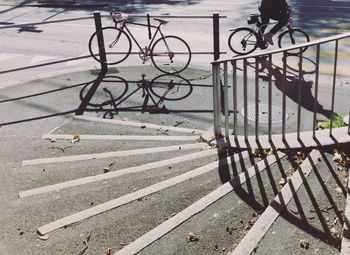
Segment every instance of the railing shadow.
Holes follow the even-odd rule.
[[[283,74],[283,69],[270,63],[265,57],[260,57],[259,61],[262,65],[262,70],[267,70],[268,74],[274,77],[275,83],[275,87],[282,92],[285,91],[287,97],[297,104],[299,99],[299,92],[301,98],[300,102],[302,107],[307,110],[313,112],[319,113],[323,115],[328,119],[335,118],[337,113],[332,113],[332,111],[324,108],[324,107],[314,96],[312,92],[312,81],[307,81],[302,77],[295,75],[291,73],[285,77]]]
[[[254,210],[257,214],[261,214],[269,205],[276,210],[284,220],[313,237],[328,245],[340,250],[341,244],[341,238],[333,233],[330,229],[333,225],[329,222],[339,221],[339,226],[345,225],[350,226],[349,222],[343,218],[343,208],[339,208],[340,203],[335,201],[334,187],[326,183],[325,174],[329,173],[329,178],[331,178],[342,191],[342,196],[346,196],[346,188],[335,171],[325,152],[321,151],[321,158],[324,162],[321,169],[317,163],[307,154],[311,151],[306,151],[303,158],[309,160],[311,164],[312,170],[309,177],[305,177],[303,171],[300,167],[301,162],[296,161],[295,152],[286,150],[287,156],[284,164],[275,150],[272,155],[276,160],[274,168],[267,162],[266,158],[261,158],[265,163],[265,173],[263,178],[261,173],[254,165],[256,162],[253,155],[250,153],[248,160],[243,160],[242,152],[235,149],[240,158],[237,166],[233,159],[232,162],[233,177],[238,176],[238,170],[240,167],[242,173],[247,173],[247,165],[252,165],[255,169],[255,176],[251,179],[247,177],[244,187],[240,185],[234,189],[235,194],[247,205]],[[300,189],[295,187],[293,183],[287,180],[287,173],[291,170],[291,166],[294,169],[295,173],[300,175],[303,183]],[[290,201],[286,201],[279,189],[284,187],[283,185],[289,185],[290,190],[294,195]],[[230,171],[228,166],[223,167],[219,166],[219,172],[224,178],[224,182],[230,181]],[[285,179],[286,183],[281,185],[277,185],[279,178]],[[274,196],[279,198],[279,202],[271,198],[271,191]],[[222,158],[227,155],[222,152]],[[233,153],[226,152],[232,156]],[[329,218],[334,214],[334,218]],[[310,201],[305,203],[306,199]],[[285,163],[289,160],[289,164]],[[309,179],[312,174],[312,179]],[[306,193],[307,197],[303,194]]]

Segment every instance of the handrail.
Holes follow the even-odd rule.
[[[300,44],[283,48],[273,50],[262,52],[254,53],[247,55],[242,55],[236,56],[232,58],[223,59],[219,59],[215,61],[211,62],[211,64],[218,63],[222,63],[231,61],[236,60],[240,60],[262,56],[279,53],[285,52],[291,50],[299,49],[300,48],[312,46],[329,42],[346,38],[346,37],[350,37],[350,32],[332,36],[321,39],[319,39],[305,43]]]
[[[259,138],[262,133],[267,134],[268,139],[271,139],[272,132],[276,132],[276,128],[272,131],[272,116],[278,116],[278,129],[282,128],[280,134],[283,141],[287,136],[286,120],[290,117],[286,109],[293,109],[290,123],[288,127],[288,132],[295,132],[295,137],[299,140],[304,130],[310,135],[310,141],[317,138],[315,131],[317,127],[318,115],[326,117],[330,122],[329,137],[333,137],[332,125],[336,118],[340,117],[338,113],[350,113],[350,106],[343,91],[338,89],[338,75],[339,43],[342,39],[350,37],[350,31],[342,34],[336,35],[306,43],[299,44],[279,49],[238,56],[232,58],[220,59],[211,62],[213,73],[213,98],[214,120],[214,133],[217,138],[223,137],[222,127],[225,131],[225,137],[229,144],[234,145],[238,138],[238,132],[243,133],[239,136],[246,141],[250,140],[249,135],[258,143],[266,138]],[[320,46],[326,43],[332,43],[334,50],[329,68],[332,72],[331,80],[326,79],[330,86],[321,88],[324,97],[320,98],[319,82],[321,75],[319,69],[321,61]],[[304,58],[312,62],[315,66],[314,72],[305,79]],[[278,60],[282,59],[283,64],[276,68],[273,62],[273,55],[283,52],[283,57],[277,56]],[[316,52],[310,51],[313,55],[305,58],[303,49],[312,46],[317,46]],[[232,91],[228,92],[228,73],[232,73]],[[272,81],[276,85],[278,97],[273,96],[272,89]],[[243,85],[238,87],[238,69],[242,72],[239,82]],[[233,112],[233,123],[231,123],[228,112]],[[264,86],[259,86],[260,79],[268,83]],[[250,121],[255,122],[255,126],[248,124],[248,114]],[[286,60],[290,56],[296,56],[290,62]],[[252,131],[255,127],[255,135],[249,134],[248,130]],[[249,63],[247,59],[255,59],[255,63]],[[229,126],[233,127],[232,134],[229,133]],[[293,61],[297,68],[289,66]],[[248,65],[254,69],[248,73]],[[312,130],[307,130],[307,125],[312,126]],[[287,54],[292,50],[298,54]],[[244,107],[238,112],[238,105]],[[243,118],[236,118],[240,112]],[[242,128],[236,128],[239,122]],[[293,72],[288,71],[290,67]],[[330,101],[330,106],[326,103]],[[269,124],[264,127],[264,123]],[[224,114],[224,120],[221,119]],[[350,136],[350,127],[348,132]]]

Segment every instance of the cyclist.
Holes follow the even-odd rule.
[[[268,33],[264,34],[264,38],[269,44],[273,45],[273,42],[272,37],[284,26],[288,23],[291,7],[287,4],[286,0],[261,0],[259,6],[259,10],[261,14],[261,19],[263,26],[260,28],[263,34],[267,26],[263,24],[268,24],[270,19],[272,19],[278,21],[278,22]]]

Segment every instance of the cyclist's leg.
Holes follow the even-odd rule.
[[[270,18],[270,14],[266,12],[261,12],[261,22],[262,24],[260,28],[263,35],[267,27],[268,22],[269,24]]]
[[[270,16],[274,20],[278,21],[278,23],[273,27],[271,29],[269,33],[270,33],[274,35],[275,34],[283,27],[288,23],[288,18],[289,18],[287,14],[281,13],[276,13]]]

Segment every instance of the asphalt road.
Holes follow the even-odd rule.
[[[246,25],[246,17],[251,13],[257,13],[258,0],[237,1],[223,0],[214,2],[209,0],[195,1],[188,0],[176,1],[140,1],[105,1],[109,6],[80,9],[76,8],[46,8],[34,6],[20,6],[24,3],[36,5],[37,1],[8,0],[0,2],[0,25],[7,25],[80,17],[90,15],[95,11],[99,11],[103,14],[108,14],[111,7],[128,14],[179,15],[209,16],[216,12],[228,17],[220,20],[221,51],[227,52],[224,57],[234,56],[227,47],[227,39],[229,35],[229,29],[237,26]],[[87,43],[94,30],[93,20],[81,20],[79,21],[31,26],[19,28],[5,29],[0,29],[0,72],[5,70],[63,59],[89,55]],[[313,1],[304,1],[290,0],[289,2],[293,7],[295,26],[302,28],[310,34],[312,40],[348,31],[350,26],[349,20],[350,16],[349,12],[350,6],[348,2],[332,2],[325,0]],[[212,52],[212,21],[208,18],[195,19],[175,18],[164,28],[164,33],[177,35],[186,40],[194,52]],[[56,71],[98,67],[98,63],[89,58],[76,61],[24,71],[0,75],[3,81],[16,80],[20,77],[32,77],[39,74]],[[202,55],[193,56],[191,63],[193,68],[210,69],[210,61],[214,59],[212,55]],[[339,66],[346,66],[349,56],[349,44],[347,41],[341,45],[340,52]],[[133,31],[137,38],[141,38],[141,45],[148,45],[147,29],[135,27]],[[134,56],[125,61],[123,65],[141,64],[138,57]],[[324,55],[331,56],[334,50],[332,44],[321,49]],[[103,19],[103,26],[113,25],[109,19]],[[326,65],[331,64],[333,58],[329,58]],[[84,3],[93,3],[93,1],[84,1]]]

